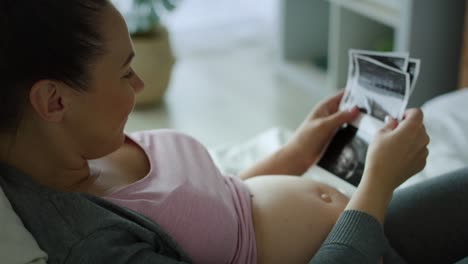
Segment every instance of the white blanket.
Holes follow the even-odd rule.
[[[423,171],[414,176],[399,188],[403,188],[420,181],[452,171],[468,165],[468,113],[468,89],[462,89],[436,98],[428,102],[422,106],[424,114],[424,123],[431,140],[428,147],[430,152],[427,161],[427,165]],[[293,132],[282,128],[271,128],[248,141],[238,144],[234,144],[217,147],[210,150],[214,160],[225,174],[232,175],[236,175],[262,158],[275,151],[288,141]],[[353,191],[351,186],[343,181],[325,177],[314,175],[314,169],[310,169],[305,175],[330,184],[348,194]]]

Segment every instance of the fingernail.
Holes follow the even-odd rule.
[[[356,106],[354,106],[350,108],[349,107],[348,112],[353,113],[357,111],[358,109],[358,107]]]
[[[387,123],[389,123],[391,119],[390,120],[390,116],[386,115],[388,116],[385,116],[384,122]]]

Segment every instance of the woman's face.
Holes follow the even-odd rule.
[[[134,105],[135,93],[143,89],[144,83],[132,69],[130,63],[134,55],[133,46],[124,21],[122,17],[114,7],[107,7],[101,21],[105,45],[105,54],[100,56],[91,68],[91,74],[92,80],[88,91],[77,94],[72,100],[67,128],[72,135],[72,139],[84,157],[88,159],[98,158],[117,150],[123,143],[125,138],[123,130],[129,114],[132,110]]]

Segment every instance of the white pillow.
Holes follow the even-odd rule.
[[[468,166],[468,114],[468,88],[458,90],[433,98],[427,102],[421,107],[424,113],[424,122],[427,132],[431,139],[428,146],[429,152],[425,169],[423,171],[406,182],[402,187],[408,186],[421,181]]]
[[[438,97],[424,104],[422,108],[424,112],[425,124],[428,133],[431,138],[429,146],[430,153],[427,161],[426,172],[431,176],[439,175],[468,165],[468,89],[462,89]]]
[[[26,263],[35,264],[44,264],[47,260],[47,254],[40,249],[36,241],[30,233],[24,226],[19,217],[17,216],[2,189],[0,187],[0,217],[1,221],[0,230],[0,263],[22,264]]]

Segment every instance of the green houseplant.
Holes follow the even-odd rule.
[[[132,66],[135,70],[145,82],[145,89],[136,96],[136,107],[144,107],[154,105],[161,101],[169,83],[173,66],[175,61],[170,45],[168,32],[161,22],[161,17],[174,9],[177,1],[171,0],[113,0],[114,4],[124,17],[133,41],[136,54]]]
[[[156,29],[161,25],[160,21],[162,16],[174,9],[176,4],[174,0],[113,0],[114,3],[121,12],[127,23],[130,34],[139,36],[144,35],[153,34]]]

